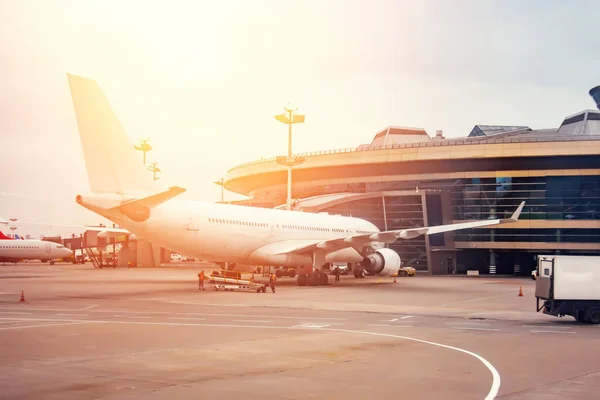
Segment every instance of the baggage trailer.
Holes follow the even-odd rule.
[[[266,293],[266,284],[262,283],[258,283],[246,280],[219,277],[217,276],[211,276],[211,280],[214,281],[214,291],[223,290],[252,290],[258,292]]]
[[[535,295],[537,312],[544,310],[544,314],[561,317],[567,315],[574,317],[579,322],[585,322],[593,324],[600,324],[600,256],[580,256],[550,255],[548,256],[538,256],[537,274]],[[540,308],[540,299],[543,303]]]

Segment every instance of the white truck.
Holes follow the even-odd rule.
[[[577,321],[595,324],[600,324],[600,256],[576,256],[554,255],[538,256],[536,287],[535,293],[538,312],[543,310],[544,314],[561,317],[565,315],[573,316]],[[540,299],[543,303],[540,308]]]

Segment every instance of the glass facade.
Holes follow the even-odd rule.
[[[331,213],[359,217],[369,220],[381,230],[392,230],[445,224],[450,220],[477,220],[510,217],[522,200],[526,203],[520,218],[526,220],[600,220],[600,176],[550,176],[546,177],[508,177],[418,181],[397,181],[369,183],[361,188],[363,192],[388,192],[384,203],[381,197],[351,201],[321,210]],[[584,244],[600,244],[600,229],[585,228],[553,229],[498,229],[474,229],[454,232],[453,239],[457,242],[500,242]],[[447,244],[443,233],[409,240],[400,240],[388,246],[399,253],[404,263],[424,271],[428,270],[430,259],[427,253],[426,239],[432,248],[443,249]],[[498,270],[512,273],[513,264],[520,264],[525,268],[533,268],[532,254],[543,251],[534,246],[513,250],[495,250]],[[461,268],[470,265],[480,268],[482,273],[487,273],[490,255],[484,244],[482,249],[461,249],[458,259]],[[335,187],[340,192],[349,192],[348,187],[343,188]],[[579,250],[564,250],[565,255]],[[599,251],[591,249],[587,250],[595,255]],[[393,196],[394,191],[405,192]],[[321,191],[317,186],[311,189]],[[415,194],[405,193],[414,190]]]
[[[492,242],[536,242],[567,243],[600,243],[600,229],[472,229],[467,231],[457,231],[454,236],[455,241]]]
[[[550,176],[546,177],[479,178],[465,179],[455,182],[452,189],[453,207],[453,219],[460,220],[499,218],[508,217],[522,200],[526,202],[521,218],[526,219],[557,220],[600,220],[600,176]]]

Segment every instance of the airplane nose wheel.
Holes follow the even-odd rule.
[[[297,278],[297,282],[298,286],[306,286],[307,284],[308,279],[307,274],[303,273],[299,273],[298,277]]]
[[[322,286],[328,285],[328,275],[320,271],[316,271],[309,274],[304,273],[300,273],[297,278],[298,286],[319,286],[324,285]]]
[[[328,285],[328,276],[326,273],[320,272],[319,275],[319,284],[324,286]]]
[[[316,271],[309,275],[309,285],[312,286],[318,286],[327,285],[328,283],[328,275],[320,271]]]

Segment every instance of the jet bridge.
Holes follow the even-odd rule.
[[[123,233],[106,232],[101,230],[102,226],[90,227],[95,229],[89,229],[84,232],[82,243],[82,249],[87,255],[95,268],[115,268],[118,266],[127,266],[128,259],[123,259],[120,256],[123,250],[129,246],[129,234]]]

